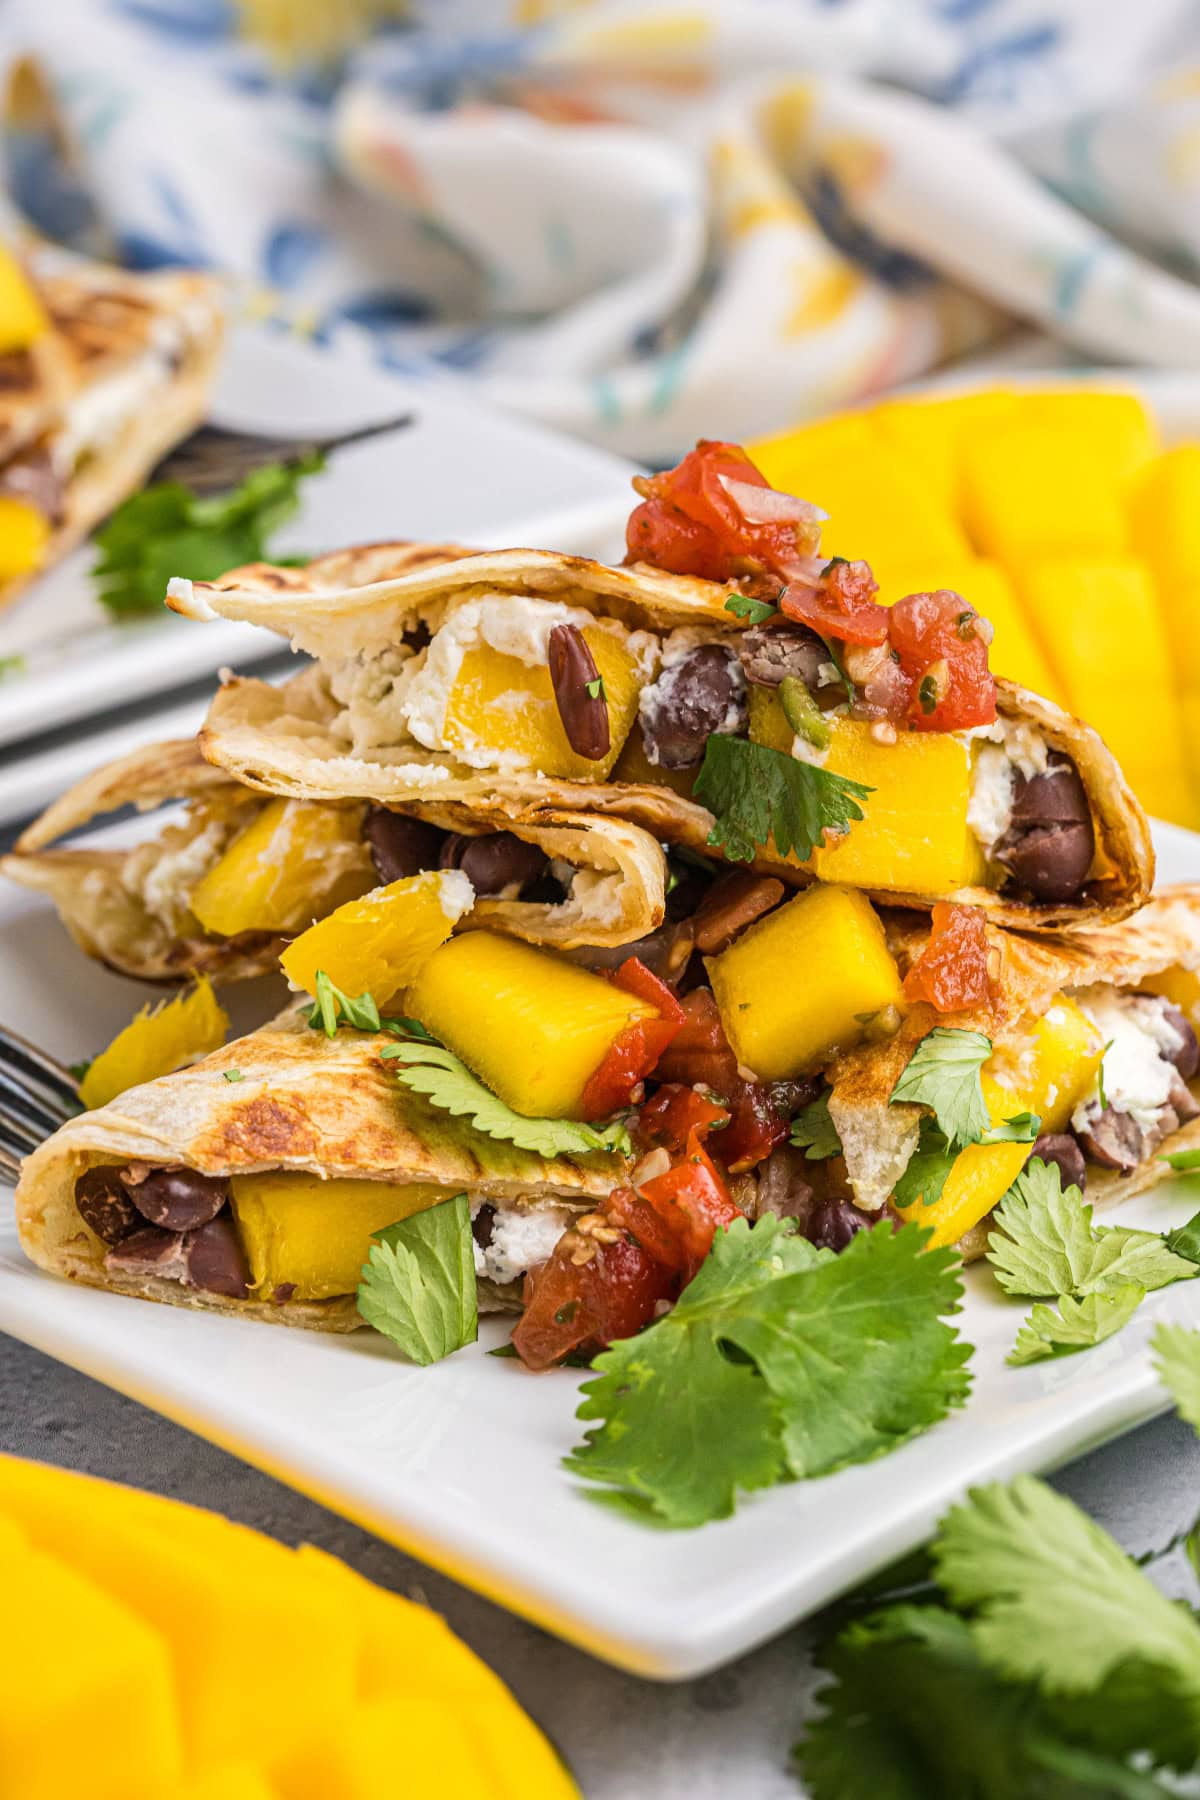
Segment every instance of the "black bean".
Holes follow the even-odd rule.
[[[153,1276],[163,1279],[183,1280],[186,1272],[186,1265],[183,1235],[152,1226],[144,1226],[109,1251],[105,1259],[106,1267],[123,1273]]]
[[[368,812],[363,827],[363,837],[369,847],[372,861],[380,881],[385,885],[438,867],[445,834],[438,826],[374,805]]]
[[[1017,825],[1030,826],[1054,823],[1091,823],[1091,810],[1084,787],[1074,762],[1060,753],[1051,751],[1046,770],[1026,779],[1017,772],[1012,811],[1012,822]]]
[[[786,676],[799,677],[812,692],[820,686],[820,669],[831,661],[827,647],[816,633],[797,625],[755,626],[737,638],[737,651],[747,680],[757,686],[778,687]]]
[[[1015,882],[1042,903],[1061,904],[1075,901],[1084,885],[1095,853],[1094,829],[1088,800],[1075,764],[1055,753],[1048,769],[1029,780],[1017,773],[1010,826],[993,851],[995,859],[1008,869]]]
[[[1078,1142],[1087,1159],[1124,1174],[1129,1173],[1144,1160],[1149,1135],[1130,1113],[1108,1106],[1088,1120],[1085,1128],[1077,1131]]]
[[[599,761],[608,755],[611,745],[608,705],[594,657],[581,631],[572,624],[553,627],[548,637],[548,664],[558,710],[568,742],[575,753],[588,760]]]
[[[807,1233],[814,1197],[813,1187],[806,1177],[811,1171],[811,1166],[806,1164],[802,1151],[785,1144],[778,1147],[756,1168],[757,1186],[755,1209],[756,1219],[770,1213],[778,1217],[796,1219],[801,1233]]]
[[[847,1201],[829,1198],[816,1202],[802,1231],[817,1248],[825,1248],[838,1252],[844,1250],[860,1230],[873,1228],[886,1214],[867,1214]]]
[[[542,875],[548,866],[548,858],[538,846],[508,832],[497,832],[476,836],[452,834],[442,844],[439,865],[444,869],[458,869],[467,875],[477,895],[495,895],[512,886],[519,891]]]
[[[1200,1041],[1181,1009],[1169,1002],[1163,1001],[1162,1008],[1164,1016],[1181,1039],[1180,1047],[1172,1052],[1163,1052],[1175,1066],[1184,1081],[1192,1081],[1200,1067]]]
[[[702,760],[710,734],[743,735],[748,725],[748,707],[745,677],[736,652],[722,645],[705,645],[668,665],[640,696],[639,713],[646,756],[652,764],[675,770],[695,766]]]
[[[130,1185],[130,1195],[134,1205],[148,1223],[169,1231],[188,1231],[204,1225],[218,1215],[228,1196],[228,1184],[224,1178],[204,1176],[191,1168],[156,1169],[143,1181]]]
[[[481,1249],[485,1249],[491,1244],[496,1210],[491,1204],[483,1203],[472,1220],[472,1233],[474,1241]]]
[[[1079,1144],[1071,1133],[1046,1133],[1038,1138],[1031,1153],[1031,1157],[1040,1158],[1045,1164],[1055,1164],[1059,1168],[1062,1187],[1075,1186],[1083,1193],[1086,1188],[1086,1162]]]
[[[237,1299],[245,1298],[249,1292],[250,1278],[247,1262],[231,1216],[226,1212],[185,1235],[186,1281],[191,1287]]]
[[[78,1212],[94,1233],[107,1245],[115,1246],[142,1226],[142,1218],[134,1206],[115,1166],[101,1166],[90,1169],[78,1178],[75,1187],[75,1201]]]
[[[1196,1100],[1177,1070],[1172,1077],[1172,1083],[1169,1095],[1169,1110],[1174,1116],[1173,1121],[1167,1122],[1165,1135],[1200,1115],[1200,1104]]]

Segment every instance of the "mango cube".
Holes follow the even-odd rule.
[[[1149,977],[1141,983],[1141,991],[1165,997],[1181,1009],[1193,1026],[1200,1024],[1200,974],[1193,970],[1178,966],[1154,976]]]
[[[1174,447],[1146,464],[1139,473],[1129,495],[1130,518],[1134,549],[1153,568],[1159,581],[1200,582],[1200,445],[1186,444]]]
[[[230,1020],[217,1001],[209,979],[201,978],[192,989],[152,1010],[148,1004],[91,1063],[80,1083],[80,1096],[87,1109],[103,1106],[127,1089],[169,1073],[223,1045]]]
[[[231,1178],[232,1205],[257,1293],[268,1300],[278,1287],[293,1286],[296,1300],[315,1300],[354,1293],[374,1235],[387,1226],[441,1202],[451,1191],[429,1184],[388,1182],[349,1178],[320,1179],[296,1172],[268,1172]]]
[[[429,956],[448,938],[456,923],[472,908],[475,894],[462,871],[428,871],[381,887],[345,904],[309,928],[289,945],[280,958],[282,970],[295,989],[315,993],[317,972],[322,970],[339,989],[352,996],[369,993],[381,1007],[401,988],[412,982]]]
[[[43,560],[51,534],[51,526],[45,515],[33,505],[13,496],[0,496],[0,583],[15,579],[38,568]]]
[[[1139,472],[1160,448],[1156,423],[1139,396],[1128,390],[1113,390],[1079,384],[1053,388],[1038,388],[1021,395],[1017,402],[1022,418],[1035,425],[1084,433],[1105,464],[1115,470],[1121,482],[1127,482]]]
[[[360,837],[361,809],[277,799],[267,802],[200,881],[190,898],[190,909],[206,930],[226,938],[248,931],[291,932],[310,924],[316,911],[329,911],[365,893],[376,883],[371,861]]]
[[[1084,426],[1062,425],[1030,418],[1022,411],[1014,422],[1005,421],[968,441],[963,451],[964,521],[978,552],[1003,563],[1018,577],[1029,558],[1055,556],[1117,557],[1127,552],[1129,537],[1124,502],[1127,471],[1108,443]]]
[[[18,258],[7,248],[0,245],[0,354],[28,348],[48,330],[48,319],[37,292]]]
[[[1030,1046],[1013,1057],[1000,1048],[981,1070],[981,1086],[993,1125],[1027,1111],[1039,1115],[1043,1132],[1062,1131],[1093,1080],[1104,1051],[1098,1030],[1072,1001],[1061,994],[1032,1028]],[[927,1207],[919,1201],[901,1211],[906,1219],[934,1228],[930,1248],[955,1243],[996,1205],[1029,1159],[1031,1143],[999,1143],[971,1146],[959,1153],[938,1201]]]
[[[810,888],[744,932],[727,950],[704,961],[725,1030],[739,1062],[762,1080],[784,1080],[819,1067],[836,1051],[855,1044],[876,1016],[901,1004],[900,976],[885,941],[882,924],[867,898],[852,889],[821,884]]]
[[[449,1800],[450,1795],[468,1800],[506,1800],[524,1792],[516,1770],[509,1777],[490,1767],[467,1718],[452,1703],[431,1692],[398,1694],[362,1704],[346,1719],[344,1727],[298,1756],[285,1758],[271,1771],[281,1800],[382,1800],[389,1794],[403,1795],[404,1800]]]
[[[796,426],[786,431],[746,444],[747,453],[771,486],[781,491],[812,499],[815,504],[823,504],[818,498],[804,493],[803,484],[809,481],[824,458],[862,452],[879,444],[867,412],[847,412]]]
[[[609,716],[610,748],[605,758],[592,761],[574,752],[564,731],[548,668],[536,667],[486,646],[465,652],[445,708],[441,734],[446,749],[477,753],[480,745],[500,753],[518,753],[548,776],[583,782],[604,782],[610,775],[636,717],[641,687],[636,660],[627,647],[623,633],[595,626],[583,630],[601,679]]]
[[[637,1019],[657,1017],[655,1010],[598,975],[525,943],[473,930],[453,939],[431,955],[405,996],[405,1009],[460,1057],[489,1088],[517,1112],[534,1117],[579,1117],[587,1082],[625,1027]]]
[[[809,866],[819,879],[851,886],[921,894],[943,893],[986,882],[986,863],[967,821],[971,776],[970,746],[945,733],[901,733],[894,745],[876,743],[866,722],[837,717],[830,719],[832,739],[824,767],[873,788],[863,805],[865,817],[828,846],[817,848]],[[789,753],[793,736],[773,690],[751,687],[750,735],[754,740]]]
[[[867,416],[882,441],[905,458],[937,495],[940,503],[957,516],[961,498],[962,449],[969,436],[988,427],[1013,410],[1018,402],[1012,389],[984,389],[943,395],[935,393],[887,400],[873,407]]]
[[[268,1782],[267,1776],[250,1762],[240,1761],[236,1764],[224,1764],[210,1769],[171,1794],[168,1800],[278,1800],[278,1790]]]

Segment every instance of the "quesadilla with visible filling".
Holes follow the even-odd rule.
[[[1000,923],[1023,928],[1069,928],[1128,916],[1150,893],[1154,860],[1145,816],[1097,733],[1053,704],[988,671],[990,628],[964,597],[941,590],[878,606],[869,567],[760,543],[781,508],[793,540],[814,542],[805,504],[775,493],[733,446],[703,445],[676,470],[649,483],[681,481],[694,457],[738,500],[736,527],[753,556],[698,555],[720,578],[695,574],[689,539],[647,538],[637,521],[659,498],[646,499],[630,521],[631,564],[620,567],[534,549],[479,553],[403,544],[362,546],[292,569],[255,564],[212,582],[172,581],[167,603],[190,618],[238,618],[277,630],[318,661],[285,686],[233,680],[216,696],[200,740],[206,757],[245,782],[281,796],[367,799],[395,806],[437,797],[523,817],[548,807],[616,813],[673,843],[802,883],[815,879],[859,887],[884,903],[926,906],[943,899],[983,907]],[[666,516],[671,531],[689,517],[676,506]]]

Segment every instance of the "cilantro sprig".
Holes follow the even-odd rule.
[[[792,1146],[805,1149],[807,1160],[824,1160],[841,1155],[843,1148],[840,1137],[829,1111],[830,1092],[828,1090],[797,1113],[791,1122],[789,1140]]]
[[[352,998],[335,985],[323,969],[316,973],[314,1003],[305,1016],[310,1027],[323,1029],[328,1038],[333,1038],[342,1024],[364,1031],[379,1032],[382,1027],[378,1006],[369,992]]]
[[[382,1230],[371,1245],[358,1290],[358,1310],[364,1319],[392,1341],[415,1363],[428,1366],[477,1338],[477,1290],[468,1196],[465,1192]]]
[[[728,597],[724,603],[724,609],[736,618],[751,626],[756,626],[777,615],[780,610],[777,603],[764,601],[736,591]],[[785,590],[781,587],[779,591],[781,595]]]
[[[226,570],[265,558],[272,534],[298,510],[300,483],[324,467],[324,457],[318,453],[257,469],[230,493],[199,499],[179,482],[153,484],[125,501],[95,536],[99,553],[92,571],[101,603],[119,618],[159,609],[169,580],[182,572],[194,579],[213,579]]]
[[[704,759],[694,787],[695,797],[713,814],[714,824],[707,841],[732,861],[750,861],[771,842],[779,854],[809,859],[828,831],[840,834],[865,817],[863,805],[873,789],[762,744],[724,735],[709,736]]]
[[[1006,1142],[1034,1143],[1040,1131],[1040,1117],[1027,1111],[992,1125],[979,1074],[992,1052],[992,1041],[982,1032],[937,1026],[919,1041],[890,1095],[890,1104],[914,1104],[930,1109],[920,1120],[917,1146],[893,1193],[898,1205],[905,1207],[921,1202],[928,1206],[937,1203],[960,1151],[970,1145]]]

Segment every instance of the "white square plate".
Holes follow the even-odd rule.
[[[1153,1416],[1168,1403],[1152,1372],[1145,1341],[1159,1317],[1200,1324],[1200,1281],[1150,1296],[1130,1326],[1100,1348],[1060,1361],[1013,1370],[1003,1364],[1026,1308],[1005,1299],[985,1268],[969,1271],[960,1331],[975,1346],[973,1395],[964,1410],[889,1457],[827,1478],[773,1490],[743,1502],[735,1519],[676,1534],[630,1522],[597,1502],[558,1463],[581,1435],[573,1418],[579,1374],[534,1375],[483,1353],[503,1339],[503,1325],[486,1323],[481,1343],[428,1370],[410,1367],[373,1333],[331,1338],[177,1310],[76,1287],[40,1273],[23,1259],[9,1216],[0,1227],[0,1328],[166,1414],[542,1625],[637,1673],[664,1678],[691,1677],[738,1655],[868,1576],[926,1537],[940,1513],[971,1483],[1054,1466]],[[45,1047],[69,1059],[89,1054],[125,1021],[144,993],[69,952],[51,910],[36,895],[0,891],[0,942],[7,1017]],[[1200,1205],[1200,1182],[1187,1176],[1121,1208],[1120,1220],[1161,1229],[1181,1223]],[[1200,836],[1163,826],[1157,829],[1161,880],[1200,879]],[[235,992],[241,1027],[267,1015],[266,983]]]

